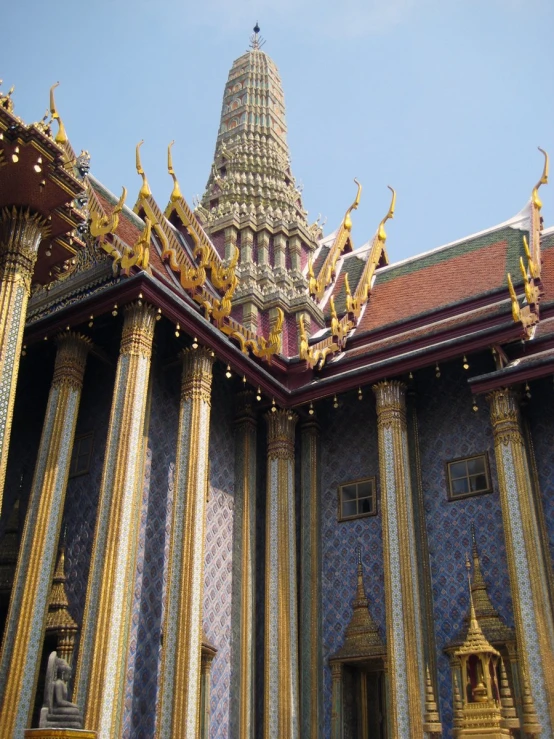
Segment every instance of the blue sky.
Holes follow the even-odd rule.
[[[397,188],[397,214],[388,228],[388,252],[393,261],[424,251],[504,221],[522,209],[543,168],[538,144],[554,155],[554,4],[551,0],[341,0],[204,0],[201,4],[174,0],[98,0],[86,3],[52,0],[45,2],[19,0],[4,10],[0,70],[4,90],[15,83],[16,113],[27,121],[40,119],[47,108],[49,86],[58,80],[57,104],[74,147],[91,151],[93,173],[115,192],[127,185],[129,205],[133,206],[141,182],[134,169],[134,145],[144,137],[143,162],[155,197],[163,208],[172,188],[166,169],[166,145],[175,138],[174,164],[186,198],[202,192],[209,172],[218,127],[223,89],[232,61],[246,50],[252,26],[257,19],[267,42],[264,48],[279,68],[284,85],[293,173],[304,186],[303,196],[311,221],[321,214],[327,218],[326,233],[337,226],[356,192],[352,177],[359,177],[364,187],[360,208],[354,215],[354,242],[359,246],[371,236],[388,206],[387,183]],[[546,227],[554,224],[554,186],[541,189]]]

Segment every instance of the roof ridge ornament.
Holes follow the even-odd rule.
[[[182,194],[180,188],[173,166],[172,158],[172,154],[171,150],[175,142],[173,139],[168,146],[168,172],[172,178],[174,183],[173,190],[170,197],[170,200],[172,203],[182,198]]]
[[[139,195],[139,199],[147,198],[151,195],[151,191],[141,162],[140,149],[144,142],[142,139],[136,146],[136,170],[138,174],[142,177],[143,183],[140,190]]]
[[[58,144],[63,146],[68,143],[68,137],[63,123],[60,117],[56,107],[54,93],[54,89],[60,85],[58,80],[50,89],[50,112],[53,120],[58,122],[59,129],[54,140]]]
[[[253,33],[250,37],[250,48],[253,50],[260,50],[266,42],[260,34],[260,28],[257,20],[253,29]]]

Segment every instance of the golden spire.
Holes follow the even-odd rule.
[[[387,185],[392,194],[391,203],[389,209],[387,213],[380,223],[378,229],[378,238],[383,244],[383,246],[386,241],[387,237],[384,227],[386,221],[394,217],[396,198],[396,193],[394,189],[389,185]]]
[[[526,672],[523,669],[523,695],[522,699],[523,717],[523,724],[522,728],[525,735],[533,737],[542,733],[542,728],[535,710],[534,703],[530,690]]]
[[[140,152],[140,148],[144,142],[142,139],[136,146],[136,167],[137,173],[141,176],[143,181],[139,194],[139,198],[148,198],[151,194],[151,193],[145,173],[141,163]]]
[[[540,147],[538,148],[544,156],[545,161],[544,162],[543,171],[541,177],[533,189],[532,194],[532,201],[534,206],[539,210],[542,208],[542,202],[539,196],[538,191],[541,185],[548,183],[549,165],[549,158],[547,152]]]
[[[489,654],[499,657],[499,653],[488,641],[484,635],[477,619],[473,600],[471,583],[470,578],[470,566],[469,558],[466,554],[466,567],[468,574],[468,582],[470,602],[470,614],[469,625],[467,635],[465,640],[461,647],[455,652],[456,656],[464,654]]]
[[[68,609],[69,605],[65,588],[65,584],[67,579],[65,573],[65,546],[60,547],[58,560],[53,578],[52,587],[50,594],[46,622],[46,630],[55,632],[66,631],[77,631],[77,625],[71,616]]]
[[[357,186],[357,193],[354,201],[350,207],[346,211],[343,221],[343,226],[347,231],[351,231],[352,225],[351,214],[352,210],[357,209],[359,205],[362,189],[361,185],[355,177],[354,180]]]
[[[357,577],[356,592],[352,607],[352,617],[346,629],[343,647],[334,655],[332,659],[344,659],[357,656],[379,656],[386,652],[376,624],[370,614],[368,607],[369,603],[366,595],[363,577],[363,568],[361,556],[361,548],[357,547]]]
[[[431,734],[442,734],[442,727],[436,703],[428,665],[426,665],[425,694],[425,709],[423,730]]]
[[[512,729],[520,729],[520,722],[517,716],[517,712],[515,708],[508,681],[504,661],[500,659],[500,693],[501,705],[502,723],[505,728]]]
[[[453,723],[454,729],[460,729],[463,723],[463,708],[458,681],[458,677],[456,673],[454,674],[453,717]]]
[[[68,143],[68,138],[62,121],[57,110],[55,102],[54,93],[54,89],[60,84],[58,80],[50,89],[50,111],[52,116],[52,120],[57,120],[59,127],[58,132],[55,138],[55,142],[60,145],[64,145]]]
[[[524,233],[523,238],[523,243],[525,254],[527,258],[528,262],[528,266],[529,272],[532,278],[536,279],[540,277],[540,272],[537,268],[537,266],[533,260],[529,247],[527,238]]]
[[[170,197],[171,202],[174,202],[182,198],[182,194],[179,185],[173,166],[171,150],[175,142],[174,143],[174,139],[168,146],[168,172],[172,178],[174,183],[173,190]]]

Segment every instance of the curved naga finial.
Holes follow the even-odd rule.
[[[56,120],[58,123],[59,129],[57,134],[55,138],[55,142],[61,145],[68,143],[68,138],[62,121],[57,110],[55,102],[54,93],[54,89],[60,85],[58,80],[50,89],[50,112],[52,116],[52,120]]]
[[[394,189],[389,185],[387,185],[392,194],[391,203],[389,209],[387,213],[380,223],[378,229],[378,238],[384,245],[385,241],[386,243],[387,235],[385,231],[384,226],[387,220],[392,219],[394,216],[396,200],[396,193]]]
[[[145,140],[141,140],[136,147],[136,167],[137,173],[141,176],[143,181],[139,194],[139,198],[146,198],[151,195],[151,191],[143,168],[141,163],[140,152],[140,148],[143,144]]]
[[[174,183],[173,190],[170,197],[171,203],[182,198],[182,194],[180,190],[179,184],[173,167],[172,156],[171,150],[175,142],[174,143],[174,139],[168,146],[168,172],[172,178]]]
[[[347,210],[343,220],[343,226],[346,230],[351,231],[352,225],[351,214],[352,210],[357,209],[359,205],[362,189],[362,187],[358,180],[355,177],[354,180],[358,188],[356,196],[354,201],[351,206]]]
[[[541,185],[548,183],[549,165],[549,157],[546,151],[539,147],[538,146],[539,151],[543,154],[545,159],[544,163],[543,172],[540,179],[537,183],[533,189],[532,194],[532,198],[533,204],[539,211],[542,207],[542,202],[538,194],[538,191]]]
[[[91,212],[90,232],[93,237],[100,237],[115,232],[119,223],[119,214],[122,210],[127,194],[127,190],[123,186],[121,196],[110,216],[106,216],[96,212]]]

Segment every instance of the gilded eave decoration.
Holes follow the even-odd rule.
[[[525,259],[521,256],[519,264],[522,277],[525,297],[524,305],[520,305],[520,301],[515,290],[511,274],[507,273],[507,282],[510,295],[513,319],[515,323],[520,323],[522,327],[523,338],[527,340],[533,337],[534,328],[540,319],[539,310],[540,300],[544,292],[542,287],[541,274],[542,261],[540,249],[540,236],[542,229],[542,218],[540,214],[542,202],[539,196],[539,189],[541,185],[548,183],[549,159],[547,152],[538,147],[544,157],[543,171],[539,180],[533,189],[531,197],[531,224],[530,231],[531,247],[529,244],[527,238],[523,235],[523,244]]]
[[[345,349],[348,335],[356,327],[363,308],[369,300],[373,279],[377,268],[388,264],[388,260],[385,247],[387,237],[385,229],[385,222],[394,217],[396,201],[396,192],[392,187],[388,186],[392,193],[390,205],[386,215],[380,222],[369,252],[368,258],[353,296],[347,275],[345,271],[346,313],[339,319],[332,295],[329,300],[331,319],[331,335],[317,343],[310,345],[303,318],[299,318],[300,348],[300,358],[306,361],[311,368],[315,367],[322,368],[329,355],[333,355]]]

